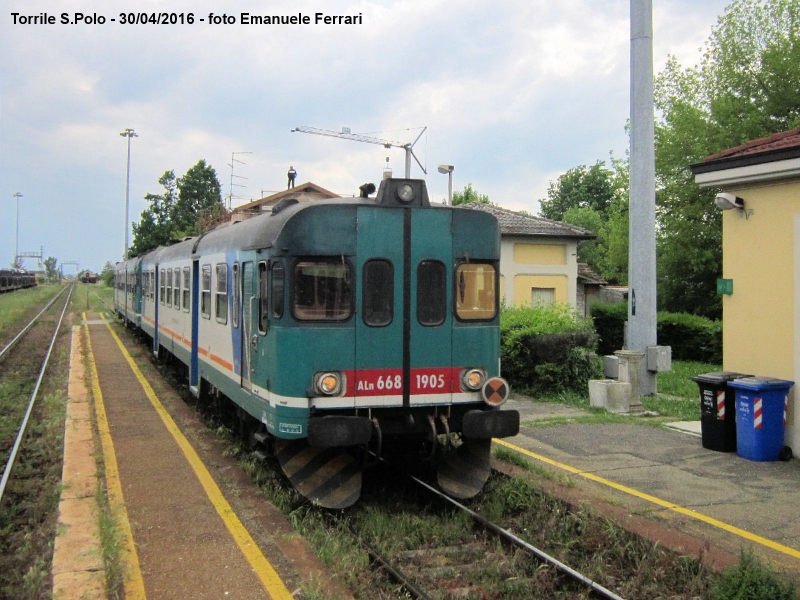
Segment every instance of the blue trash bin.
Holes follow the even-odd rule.
[[[753,461],[774,461],[779,460],[784,443],[785,418],[788,407],[788,393],[795,382],[780,379],[761,377],[747,377],[728,382],[729,387],[734,388],[736,395],[737,452],[740,457]]]

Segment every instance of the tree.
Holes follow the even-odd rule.
[[[491,204],[488,195],[480,194],[473,188],[471,183],[468,183],[461,192],[457,191],[453,193],[452,204],[455,205],[465,204],[475,202],[486,204]]]
[[[174,236],[174,225],[172,221],[172,216],[177,196],[176,189],[176,180],[174,171],[166,171],[157,181],[164,187],[164,191],[161,195],[148,193],[144,199],[149,202],[149,206],[141,214],[141,221],[132,223],[133,239],[129,254],[134,255],[140,254],[170,241]]]
[[[659,303],[661,308],[674,311],[686,311],[714,318],[721,316],[721,303],[714,286],[721,273],[721,215],[712,202],[717,190],[701,190],[696,184],[688,166],[724,149],[800,125],[800,96],[796,91],[796,82],[800,80],[800,0],[735,0],[726,9],[709,38],[701,65],[684,69],[673,57],[656,79],[655,98],[660,117],[656,125],[656,164],[658,233]]]
[[[140,221],[133,223],[134,240],[130,250],[130,255],[137,255],[176,239],[198,234],[198,214],[202,211],[217,207],[222,209],[221,187],[214,169],[201,159],[180,178],[176,178],[174,171],[166,171],[158,181],[164,189],[163,194],[147,194],[145,198],[150,204],[141,214]]]
[[[106,261],[104,265],[100,274],[101,280],[109,287],[114,287],[114,265],[110,261]]]
[[[48,282],[55,282],[60,280],[60,276],[61,274],[57,265],[57,258],[53,257],[49,257],[44,260],[45,273],[45,277]]]
[[[202,159],[192,167],[176,182],[179,190],[177,201],[174,206],[172,216],[173,226],[178,238],[189,235],[198,235],[197,220],[201,211],[222,207],[221,188],[216,171]]]
[[[597,161],[591,168],[581,165],[571,169],[561,176],[554,182],[550,182],[547,200],[541,200],[540,213],[543,217],[554,220],[563,220],[565,213],[572,208],[589,208],[600,215],[604,215],[615,194],[613,172],[607,168],[604,161]]]

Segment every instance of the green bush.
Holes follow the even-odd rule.
[[[722,364],[722,323],[699,316],[681,313],[658,312],[657,317],[657,340],[659,345],[671,346],[673,360],[682,360],[718,364]],[[598,303],[591,306],[591,315],[600,339],[597,351],[602,355],[611,354],[623,347],[624,325],[627,318],[627,303],[605,304]]]
[[[584,390],[588,380],[599,375],[598,362],[594,353],[597,339],[591,320],[582,318],[567,305],[541,305],[534,307],[523,307],[503,308],[501,315],[501,359],[503,373],[513,387],[529,390],[538,394],[563,391],[569,389]]]
[[[739,566],[723,571],[719,578],[712,587],[710,595],[710,600],[793,600],[797,598],[793,584],[788,581],[782,581],[770,570],[751,552],[742,552]]]

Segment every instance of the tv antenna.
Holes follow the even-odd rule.
[[[249,151],[243,151],[241,152],[232,152],[231,162],[229,165],[231,169],[231,174],[230,189],[228,199],[228,210],[232,210],[232,200],[234,196],[233,191],[233,187],[239,187],[246,188],[247,186],[239,184],[234,184],[233,180],[234,178],[247,179],[247,177],[234,175],[234,165],[237,163],[245,165],[246,163],[235,158],[236,155],[249,154],[253,153]]]
[[[387,148],[401,148],[405,150],[405,178],[410,178],[411,162],[412,156],[425,175],[427,173],[425,167],[421,164],[413,151],[414,146],[427,129],[427,126],[423,127],[416,139],[411,143],[405,143],[377,138],[364,135],[351,133],[350,128],[343,127],[341,132],[304,126],[300,126],[291,130],[291,132],[299,132],[334,137],[356,141],[381,145]]]

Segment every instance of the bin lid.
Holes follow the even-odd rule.
[[[750,377],[753,375],[735,372],[721,371],[723,372],[714,372],[697,375],[696,377],[692,377],[692,380],[698,383],[712,384],[720,385],[739,378]]]
[[[788,389],[795,385],[793,381],[767,377],[757,377],[747,377],[731,381],[729,385],[734,388],[755,391],[763,391],[781,389]]]

